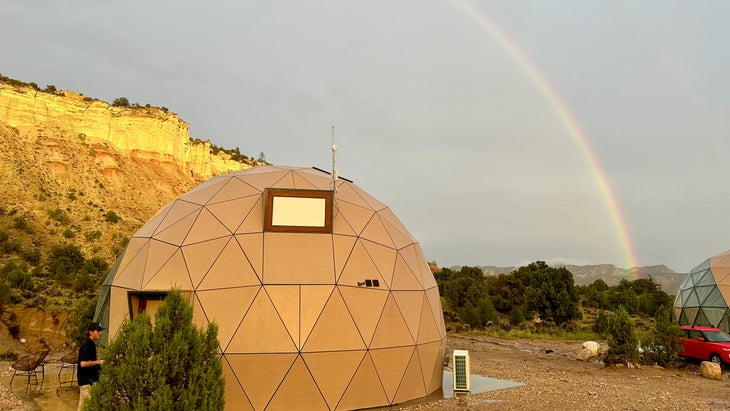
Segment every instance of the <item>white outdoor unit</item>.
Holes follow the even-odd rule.
[[[468,350],[454,350],[452,355],[453,357],[453,383],[454,391],[470,391],[470,372],[469,355]]]

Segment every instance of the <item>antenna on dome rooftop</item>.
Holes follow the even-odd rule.
[[[338,148],[335,142],[335,129],[334,124],[331,129],[332,139],[332,143],[331,147],[332,153],[332,162],[331,185],[331,190],[336,193],[336,180],[338,179],[338,175],[337,171],[335,167],[336,159],[336,152]]]

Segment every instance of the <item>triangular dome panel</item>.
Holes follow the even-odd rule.
[[[240,225],[235,231],[235,234],[259,233],[263,232],[264,223],[264,219],[263,196],[259,196],[254,204]]]
[[[385,287],[390,283],[383,278],[363,245],[361,240],[357,240],[347,261],[344,268],[337,281],[338,285],[351,286],[358,286],[358,283],[364,283],[366,279],[377,279],[384,282]]]
[[[727,282],[730,282],[730,267],[713,267],[711,271],[712,271],[712,276],[714,277],[715,283],[720,284]]]
[[[228,179],[226,178],[219,178],[215,179],[211,179],[184,194],[181,198],[189,202],[200,205],[203,205],[210,201],[213,196],[220,191],[223,186],[227,183]]]
[[[715,285],[715,278],[711,270],[706,270],[700,277],[695,280],[695,286]]]
[[[290,354],[241,354],[237,355],[225,354],[233,370],[236,377],[241,384],[247,396],[256,410],[264,410],[289,370],[298,356],[296,353]]]
[[[366,208],[340,200],[335,200],[336,213],[333,223],[333,234],[354,235],[360,234],[374,215],[374,211],[370,208]]]
[[[406,347],[400,347],[374,350],[370,350],[370,354],[389,401],[391,403],[393,402],[397,389],[403,377],[415,349],[415,345]]]
[[[702,311],[707,319],[709,324],[715,327],[719,326],[721,322],[723,317],[727,311],[727,308],[718,308],[702,307]]]
[[[121,287],[133,289],[141,288],[148,254],[150,239],[146,238],[131,238],[124,253],[124,257],[120,264],[113,282],[114,285]]]
[[[396,250],[383,245],[364,240],[359,241],[362,243],[371,259],[377,267],[378,271],[381,275],[381,277],[388,285],[393,274],[397,254]]]
[[[208,206],[220,203],[228,202],[246,197],[256,196],[260,196],[261,191],[254,188],[248,184],[237,178],[229,178],[223,187],[207,202]]]
[[[422,302],[420,322],[416,343],[419,344],[430,343],[435,341],[439,341],[442,337],[438,327],[437,319],[434,318],[428,298],[424,298]]]
[[[422,370],[419,356],[414,352],[405,373],[394,399],[394,402],[399,403],[410,399],[423,397],[427,394],[425,384],[423,380]]]
[[[289,334],[292,338],[297,348],[301,347],[299,332],[299,325],[300,303],[299,299],[301,286],[287,286],[289,285],[277,286],[269,285],[264,287],[275,308],[282,320]]]
[[[245,353],[297,352],[297,348],[268,296],[265,292],[259,292],[227,347],[226,352]]]
[[[310,353],[302,353],[302,356],[324,397],[330,409],[334,409],[341,398],[345,389],[352,379],[365,354],[365,350],[361,351],[341,351]]]
[[[270,187],[274,187],[276,183],[290,173],[290,170],[282,169],[277,170],[272,170],[267,172],[253,173],[248,173],[246,176],[246,182],[252,186],[256,189],[262,191]]]
[[[369,209],[375,211],[363,198],[359,193],[355,190],[353,185],[348,184],[346,185],[338,185],[337,197],[342,200],[360,207],[365,209]]]
[[[281,178],[271,185],[272,188],[294,188],[293,170],[281,177]]]
[[[351,253],[357,238],[353,236],[333,235],[334,262],[335,270],[335,276],[339,278],[346,263]]]
[[[194,224],[200,211],[200,207],[194,212],[189,214],[172,224],[163,229],[160,229],[154,236],[156,239],[176,245],[182,245],[188,233]]]
[[[158,228],[165,218],[170,211],[171,207],[174,203],[174,201],[162,208],[146,223],[135,233],[134,233],[133,237],[151,237]]]
[[[413,244],[403,249],[399,250],[399,253],[414,275],[418,282],[421,289],[425,288],[423,282],[421,273],[421,269],[425,269],[430,275],[430,270],[427,265],[425,259],[421,261],[422,254],[418,252],[419,247],[415,244]]]
[[[425,383],[427,392],[432,392],[442,387],[443,379],[443,368],[442,363],[444,355],[443,343],[438,341],[430,343],[416,346],[417,355],[420,357],[420,363],[422,367],[422,374],[424,383]]]
[[[417,262],[419,267],[416,275],[420,274],[420,282],[423,286],[424,289],[428,289],[437,286],[437,284],[433,273],[421,248],[418,244],[414,245],[416,254]]]
[[[321,190],[331,190],[331,175],[315,169],[314,168],[306,169],[296,169],[295,173],[298,177],[303,179],[307,181],[313,188]],[[339,183],[343,180],[338,180]]]
[[[348,308],[354,319],[361,336],[367,344],[371,341],[381,313],[388,295],[388,291],[374,288],[352,287],[340,287],[339,290]]]
[[[397,249],[400,249],[416,242],[414,238],[410,235],[402,224],[389,208],[387,208],[378,212],[384,226],[392,239]]]
[[[298,357],[285,377],[281,384],[277,389],[267,408],[271,410],[279,410],[294,411],[327,410],[328,406],[318,388],[302,359]]]
[[[301,296],[300,343],[306,340],[322,312],[325,305],[333,291],[334,286],[328,285],[322,286],[307,286],[301,288]]]
[[[201,281],[196,287],[199,290],[216,289],[257,285],[262,284],[242,250],[238,242],[231,237],[223,250]]]
[[[210,211],[226,228],[230,232],[236,232],[238,228],[260,198],[259,196],[250,196],[248,197],[240,198],[214,204],[210,204],[206,206],[206,209]]]
[[[317,180],[321,181],[323,180],[310,175],[305,175],[298,170],[293,172],[293,180],[295,189],[299,189],[322,190],[329,189],[329,186],[322,186],[322,184],[319,186],[310,180]]]
[[[164,231],[192,214],[196,214],[202,206],[185,201],[183,201],[178,199],[171,204],[168,211],[163,220],[158,226],[154,233],[156,235]]]
[[[385,348],[411,345],[415,345],[415,341],[410,332],[392,296],[388,296],[379,322],[369,347],[370,349]]]
[[[160,269],[172,256],[174,253],[179,252],[179,247],[167,244],[153,239],[149,243],[147,260],[142,281],[143,283],[143,287],[147,287],[145,285]]]
[[[366,192],[361,188],[353,184],[351,187],[373,210],[378,211],[386,208],[386,205],[381,202]]]
[[[182,253],[178,250],[142,287],[147,290],[153,290],[166,291],[172,288],[178,288],[182,290],[192,290],[193,288]]]
[[[303,346],[302,351],[310,352],[327,351],[352,350],[361,350],[365,349],[365,345],[353,320],[339,292],[334,291],[322,310],[322,312]]]
[[[395,244],[385,228],[381,220],[378,215],[375,215],[368,223],[361,233],[361,237],[374,242],[391,248],[395,248]]]
[[[440,297],[439,292],[437,287],[433,287],[435,288],[427,289],[425,292],[435,320],[437,321],[437,329],[438,327],[442,339],[446,336],[444,320]]]
[[[254,234],[236,235],[235,238],[244,252],[250,264],[260,281],[263,273],[263,234],[261,233]]]
[[[229,236],[215,239],[182,247],[183,254],[186,262],[192,283],[196,285],[200,283],[219,256],[224,249],[229,240]]]
[[[421,313],[423,306],[425,296],[423,291],[392,291],[392,295],[401,313],[412,336],[415,342],[418,336],[421,318]]]
[[[393,277],[390,283],[390,288],[393,290],[424,290],[419,280],[407,264],[400,253],[398,254],[396,259],[395,268],[393,273]]]
[[[224,352],[228,352],[228,346],[232,337],[259,291],[261,287],[243,287],[222,290],[208,291],[198,291],[197,295],[205,315],[209,322],[215,322],[219,325],[218,336],[218,340]]]
[[[389,403],[377,374],[370,355],[366,354],[356,373],[345,392],[342,399],[338,405],[337,410],[346,410],[368,408],[374,407]]]
[[[188,245],[222,237],[230,237],[232,233],[228,228],[207,209],[203,207],[197,218],[184,240],[183,245]]]
[[[242,411],[254,410],[253,406],[245,394],[243,388],[235,375],[231,366],[228,362],[226,357],[224,355],[221,359],[223,372],[223,376],[226,381],[224,399],[225,397],[225,403],[230,405],[235,404],[236,406],[236,410],[244,410]]]

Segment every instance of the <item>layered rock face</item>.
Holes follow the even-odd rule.
[[[104,146],[112,146],[113,151],[131,159],[143,160],[171,173],[180,173],[200,181],[205,180],[213,176],[243,169],[250,166],[231,160],[227,154],[211,155],[209,142],[193,142],[190,138],[187,124],[176,115],[154,107],[117,107],[67,91],[56,94],[43,92],[31,88],[0,83],[0,122],[17,130],[19,138],[25,139],[27,143],[33,144],[47,136],[50,129],[55,138],[81,139],[97,149],[97,159],[109,174],[115,168],[113,158],[104,154]],[[58,172],[63,174],[64,166],[62,159],[57,159],[52,166]]]

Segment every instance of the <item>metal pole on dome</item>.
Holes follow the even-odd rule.
[[[332,162],[331,185],[331,190],[336,193],[336,181],[338,177],[337,171],[335,167],[337,146],[335,143],[335,129],[334,124],[331,129],[332,139],[332,143],[331,147],[332,153]]]

